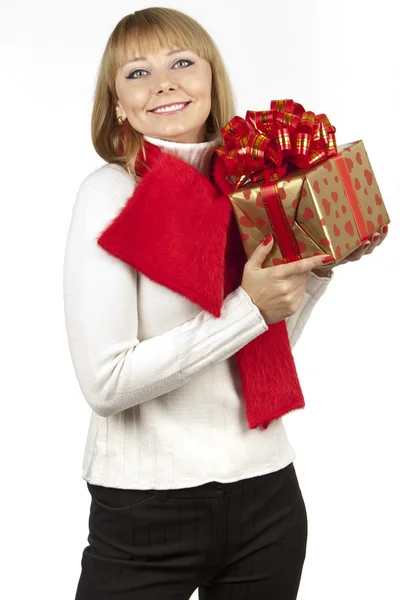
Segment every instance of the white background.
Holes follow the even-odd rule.
[[[399,399],[399,200],[399,31],[393,0],[376,2],[311,0],[278,2],[248,0],[224,2],[187,0],[160,4],[186,11],[206,28],[218,43],[237,93],[237,114],[244,116],[247,109],[267,109],[271,99],[292,98],[315,112],[325,112],[337,129],[338,144],[363,139],[392,222],[386,242],[360,261],[336,267],[336,279],[316,307],[294,353],[307,407],[284,417],[289,436],[297,455],[295,466],[308,511],[309,531],[307,553],[298,599],[315,600],[399,598]],[[70,360],[63,315],[62,272],[65,239],[76,193],[84,177],[103,164],[90,143],[90,122],[95,76],[108,36],[122,16],[152,4],[145,2],[57,2],[3,2],[0,17],[1,116],[2,296],[2,425],[1,440],[2,564],[1,595],[8,600],[37,597],[43,600],[73,600],[80,571],[81,552],[86,544],[90,497],[80,473],[90,410],[81,393]]]

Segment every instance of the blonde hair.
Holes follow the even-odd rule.
[[[193,50],[203,59],[209,62],[212,72],[211,111],[206,123],[207,136],[219,136],[223,142],[220,130],[235,115],[235,101],[229,77],[216,44],[203,27],[188,15],[173,9],[157,7],[152,7],[137,11],[122,18],[112,32],[107,42],[98,71],[91,122],[91,134],[93,146],[98,154],[107,162],[120,164],[135,180],[138,174],[132,171],[130,166],[135,165],[138,153],[143,147],[143,135],[137,131],[125,119],[123,127],[118,124],[115,108],[118,101],[115,85],[117,71],[131,55],[132,49],[138,52],[140,56],[159,51],[163,46],[185,48]]]

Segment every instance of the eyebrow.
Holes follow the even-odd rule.
[[[127,65],[127,64],[143,60],[146,60],[146,57],[135,57],[137,58],[130,59],[121,66],[123,67]],[[180,51],[185,51],[185,49],[174,49],[176,50],[172,50],[165,54],[167,55],[165,56],[169,56],[175,53],[182,52]]]

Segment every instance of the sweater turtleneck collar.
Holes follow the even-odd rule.
[[[209,141],[197,143],[189,143],[175,142],[147,136],[143,136],[145,140],[159,147],[162,151],[167,152],[195,167],[196,169],[207,176],[209,176],[211,164],[211,160],[213,152],[221,143],[218,138],[218,136]]]

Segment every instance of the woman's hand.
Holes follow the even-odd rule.
[[[386,237],[388,233],[388,225],[385,225],[380,229],[380,233],[376,232],[371,236],[370,241],[366,241],[356,249],[343,259],[331,267],[324,267],[313,269],[312,272],[321,277],[329,277],[331,272],[334,267],[349,262],[353,262],[358,260],[365,254],[371,254],[377,246],[378,246],[383,242]]]
[[[269,234],[261,244],[257,247],[244,266],[241,286],[259,310],[266,324],[272,324],[278,322],[295,313],[302,303],[310,271],[320,265],[325,257],[321,255],[309,257],[288,263],[261,268],[272,248],[274,241],[273,235]]]

